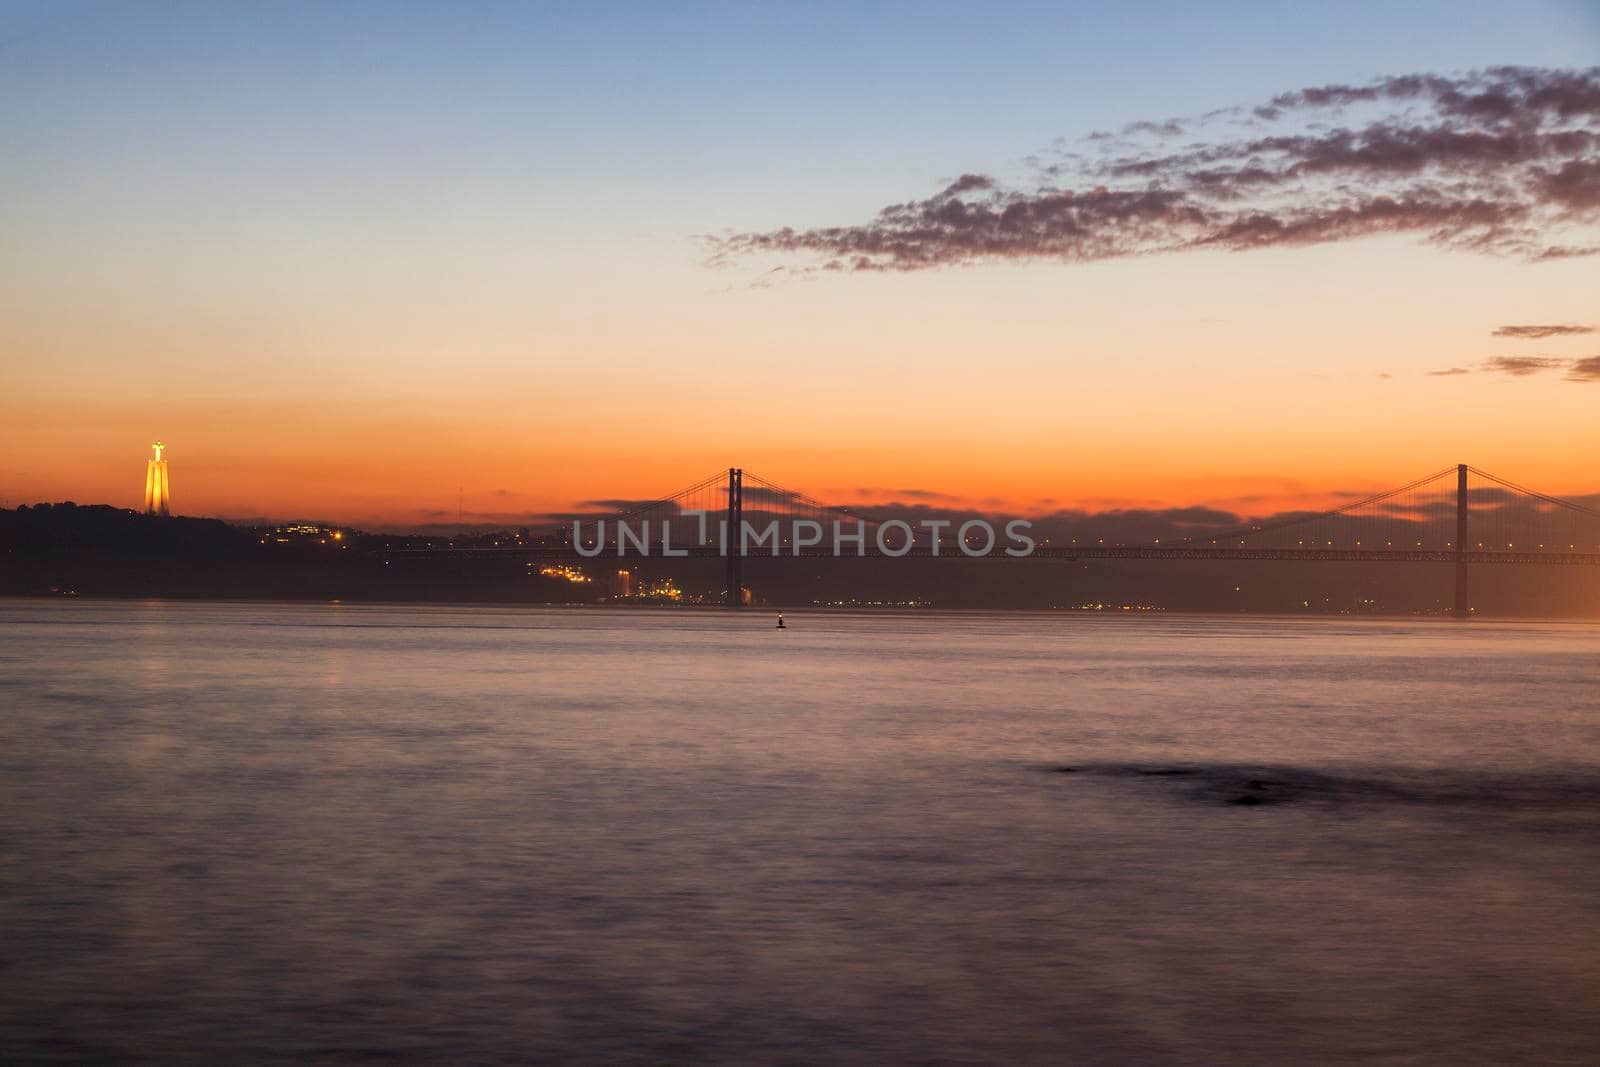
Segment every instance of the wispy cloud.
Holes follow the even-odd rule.
[[[859,487],[854,490],[855,497],[880,500],[912,500],[925,503],[932,502],[960,502],[963,498],[928,489],[916,488]]]
[[[1482,368],[1487,371],[1500,373],[1516,377],[1523,377],[1567,366],[1568,360],[1549,357],[1500,356],[1483,361]]]
[[[576,513],[587,517],[592,513],[628,513],[660,502],[655,500],[619,498],[604,498],[579,501],[578,507],[586,510]]]
[[[1572,360],[1567,366],[1567,380],[1586,382],[1593,381],[1600,381],[1600,355]]]
[[[1487,359],[1476,365],[1477,371],[1521,378],[1561,370],[1566,370],[1565,380],[1575,382],[1600,381],[1600,355],[1574,359],[1542,356],[1500,356]],[[1451,377],[1472,374],[1473,370],[1464,366],[1424,372],[1429,377]]]
[[[1456,76],[1408,75],[1357,86],[1334,85],[1286,92],[1259,106],[1143,123],[1066,146],[1027,183],[1013,187],[986,173],[966,173],[929,198],[888,205],[869,221],[844,226],[737,233],[713,240],[713,263],[773,255],[810,259],[801,271],[911,271],[994,260],[1088,261],[1203,248],[1238,250],[1335,242],[1376,234],[1407,234],[1440,247],[1536,260],[1595,254],[1600,243],[1600,71],[1503,67]]]
[[[1591,325],[1571,324],[1554,324],[1550,325],[1508,325],[1500,327],[1493,331],[1492,336],[1505,338],[1526,339],[1543,339],[1553,337],[1589,334],[1595,332],[1595,327]]]

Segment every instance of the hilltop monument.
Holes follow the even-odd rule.
[[[153,444],[154,458],[147,461],[147,470],[144,503],[145,514],[165,516],[170,516],[170,491],[167,460],[163,458],[164,442],[158,441]]]

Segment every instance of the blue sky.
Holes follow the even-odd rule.
[[[335,173],[402,164],[530,181],[539,189],[608,188],[691,196],[702,227],[746,225],[746,212],[799,197],[823,210],[864,187],[894,186],[1019,158],[1060,136],[1263,98],[1286,88],[1418,70],[1446,71],[1492,64],[1587,65],[1600,61],[1600,6],[1593,3],[1095,4],[833,4],[781,5],[281,3],[94,4],[66,2],[0,4],[1,129],[15,152],[64,152],[139,168],[175,158],[199,166],[328,167]]]

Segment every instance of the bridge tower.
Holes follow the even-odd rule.
[[[1457,503],[1455,549],[1455,586],[1453,614],[1455,618],[1464,619],[1469,617],[1467,546],[1468,530],[1468,465],[1459,463],[1457,470]]]
[[[742,469],[729,467],[727,494],[727,539],[725,545],[725,607],[738,608],[743,605],[742,560]]]

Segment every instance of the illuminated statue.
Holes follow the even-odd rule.
[[[147,462],[147,471],[145,491],[144,508],[146,514],[165,516],[170,515],[170,492],[167,461],[162,456],[165,447],[163,442],[157,441],[153,446],[155,457]]]

